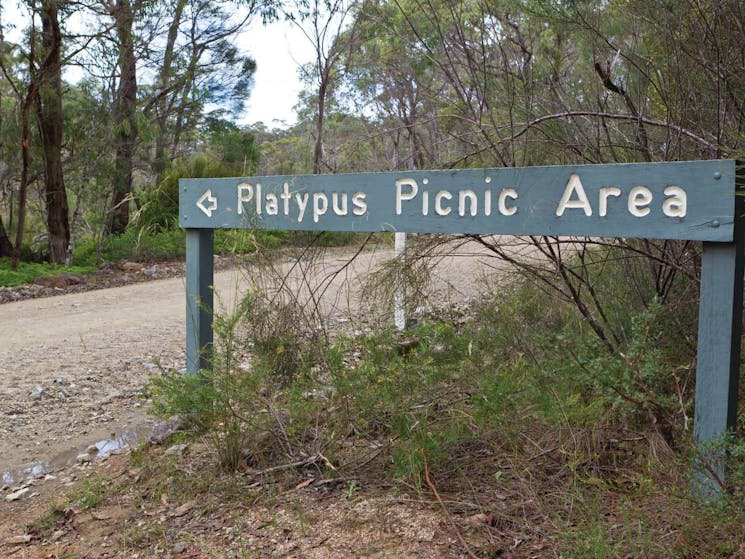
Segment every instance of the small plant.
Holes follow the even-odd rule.
[[[65,518],[65,514],[64,507],[58,506],[53,506],[49,511],[27,526],[27,531],[42,538],[45,538],[52,534],[59,521]]]
[[[93,508],[100,503],[107,493],[107,481],[100,477],[93,477],[83,481],[78,489],[70,496],[70,501],[73,506],[85,509],[89,508]]]

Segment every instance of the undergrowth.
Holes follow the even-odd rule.
[[[7,258],[0,258],[0,287],[12,287],[28,283],[39,277],[53,276],[63,274],[82,274],[94,270],[94,267],[85,265],[75,266],[65,266],[52,264],[28,262],[20,262],[17,268],[13,269],[11,259]]]
[[[730,473],[723,495],[714,505],[691,498],[693,362],[695,348],[679,341],[682,335],[693,337],[694,318],[650,293],[644,304],[634,304],[617,278],[620,269],[604,266],[600,292],[615,304],[606,306],[618,332],[613,353],[570,305],[548,299],[542,289],[526,281],[496,288],[493,297],[474,306],[466,322],[431,318],[403,334],[390,329],[337,337],[325,344],[307,339],[307,325],[282,306],[258,305],[255,291],[229,316],[216,320],[217,346],[212,369],[195,378],[171,373],[154,382],[155,408],[163,415],[180,414],[209,439],[222,469],[257,472],[282,464],[313,465],[323,477],[364,478],[368,483],[393,483],[402,490],[457,496],[452,514],[480,511],[488,520],[482,545],[483,556],[498,556],[506,541],[526,542],[510,551],[513,557],[539,556],[542,549],[552,549],[552,557],[736,557],[745,552],[740,532],[745,516],[745,442],[733,442],[729,448]],[[692,286],[681,283],[678,294],[688,293]]]

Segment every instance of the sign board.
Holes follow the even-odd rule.
[[[183,228],[248,228],[335,231],[457,233],[681,239],[722,242],[733,241],[735,164],[732,160],[641,164],[588,165],[437,171],[203,179],[181,179],[180,223]]]
[[[180,180],[180,225],[186,229],[187,368],[191,374],[208,367],[212,344],[213,229],[221,228],[251,228],[332,231],[369,231],[647,238],[703,241],[699,313],[694,436],[700,442],[717,440],[736,426],[742,320],[744,256],[742,178],[734,160],[642,164],[576,165],[546,167],[419,171],[338,175],[284,176],[241,178],[185,179]],[[700,485],[699,492],[717,491],[710,474]],[[714,457],[708,473],[724,476]]]

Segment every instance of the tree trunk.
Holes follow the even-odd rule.
[[[37,117],[42,144],[45,173],[45,195],[47,214],[47,225],[49,240],[49,260],[54,263],[66,263],[70,241],[69,214],[61,157],[63,128],[61,61],[61,47],[62,39],[58,15],[58,0],[42,0],[40,13],[42,24],[42,46],[43,58],[39,68],[40,86],[37,101]]]
[[[330,76],[330,68],[327,61],[327,63],[320,75],[320,81],[318,95],[318,104],[317,109],[318,111],[316,123],[316,139],[314,148],[313,167],[313,174],[320,174],[323,160],[323,135],[325,120],[326,99]]]
[[[125,230],[129,222],[129,202],[132,190],[133,160],[137,135],[136,106],[137,83],[136,76],[136,59],[134,49],[134,40],[132,31],[134,16],[132,6],[128,0],[118,0],[112,8],[112,15],[114,19],[119,42],[119,57],[118,61],[120,76],[113,114],[116,125],[116,154],[113,181],[113,198],[109,231],[117,235]]]
[[[176,42],[183,12],[186,4],[186,0],[178,0],[174,8],[174,14],[170,25],[161,68],[158,78],[157,100],[155,104],[158,133],[155,143],[155,157],[151,168],[160,180],[168,166],[169,158],[167,154],[168,136],[168,117],[170,113],[169,101],[170,97],[167,93],[172,84],[172,67]]]
[[[1,217],[0,215],[0,257],[7,257],[13,255],[13,246],[8,235]]]

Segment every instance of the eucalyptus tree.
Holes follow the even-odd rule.
[[[391,145],[384,168],[424,168],[441,165],[443,144],[439,117],[443,81],[429,55],[418,48],[419,37],[413,33],[403,13],[395,4],[376,0],[367,0],[358,6],[355,12],[355,33],[346,39],[352,43],[344,61],[346,86],[350,92],[348,96],[359,112],[367,115],[376,123]],[[425,23],[425,14],[411,13],[409,17],[415,18],[421,23]]]
[[[135,14],[141,11],[142,1],[114,0],[107,2],[106,7],[114,23],[118,46],[118,61],[119,79],[113,111],[113,120],[116,124],[115,144],[116,148],[114,172],[112,179],[113,193],[110,227],[111,233],[122,233],[129,223],[129,213],[130,199],[133,188],[133,159],[135,151],[138,127],[137,116],[137,60],[135,52],[135,33],[134,24]]]
[[[292,10],[285,11],[285,15],[303,34],[312,48],[313,60],[302,68],[302,78],[312,89],[315,102],[315,134],[313,154],[313,173],[318,174],[330,168],[324,166],[324,130],[327,108],[332,95],[332,91],[339,81],[339,64],[351,42],[342,40],[354,33],[353,29],[344,31],[350,22],[353,8],[355,4],[354,0],[296,0]]]
[[[50,261],[60,263],[67,261],[70,244],[69,214],[62,161],[63,136],[62,86],[63,46],[60,11],[68,8],[67,2],[52,0],[31,0],[24,4],[29,16],[29,25],[25,33],[26,45],[15,45],[17,63],[22,61],[25,68],[25,75],[17,73],[21,65],[11,65],[11,61],[4,56],[1,62],[3,76],[14,92],[21,129],[18,145],[22,160],[18,192],[18,207],[13,264],[17,264],[24,237],[28,188],[31,178],[30,174],[32,142],[31,115],[35,116],[40,147],[40,158],[43,164],[43,194]]]
[[[157,131],[152,168],[156,176],[161,176],[173,159],[188,151],[188,141],[182,146],[183,140],[195,140],[195,132],[202,119],[204,112],[210,105],[228,109],[231,115],[237,116],[242,110],[250,88],[256,64],[251,57],[240,52],[235,43],[236,36],[256,17],[272,17],[272,3],[255,0],[178,0],[172,3],[164,3],[154,18],[167,21],[161,34],[151,41],[145,62],[146,68],[156,76],[155,83],[145,102],[144,112],[154,123]]]
[[[39,88],[36,100],[36,110],[42,148],[45,173],[45,195],[50,262],[63,263],[68,261],[71,237],[70,232],[67,193],[64,180],[62,155],[63,141],[62,80],[62,33],[60,23],[60,8],[65,8],[67,3],[59,0],[40,0],[39,15],[42,27],[40,48],[39,65],[35,70],[39,81]]]

